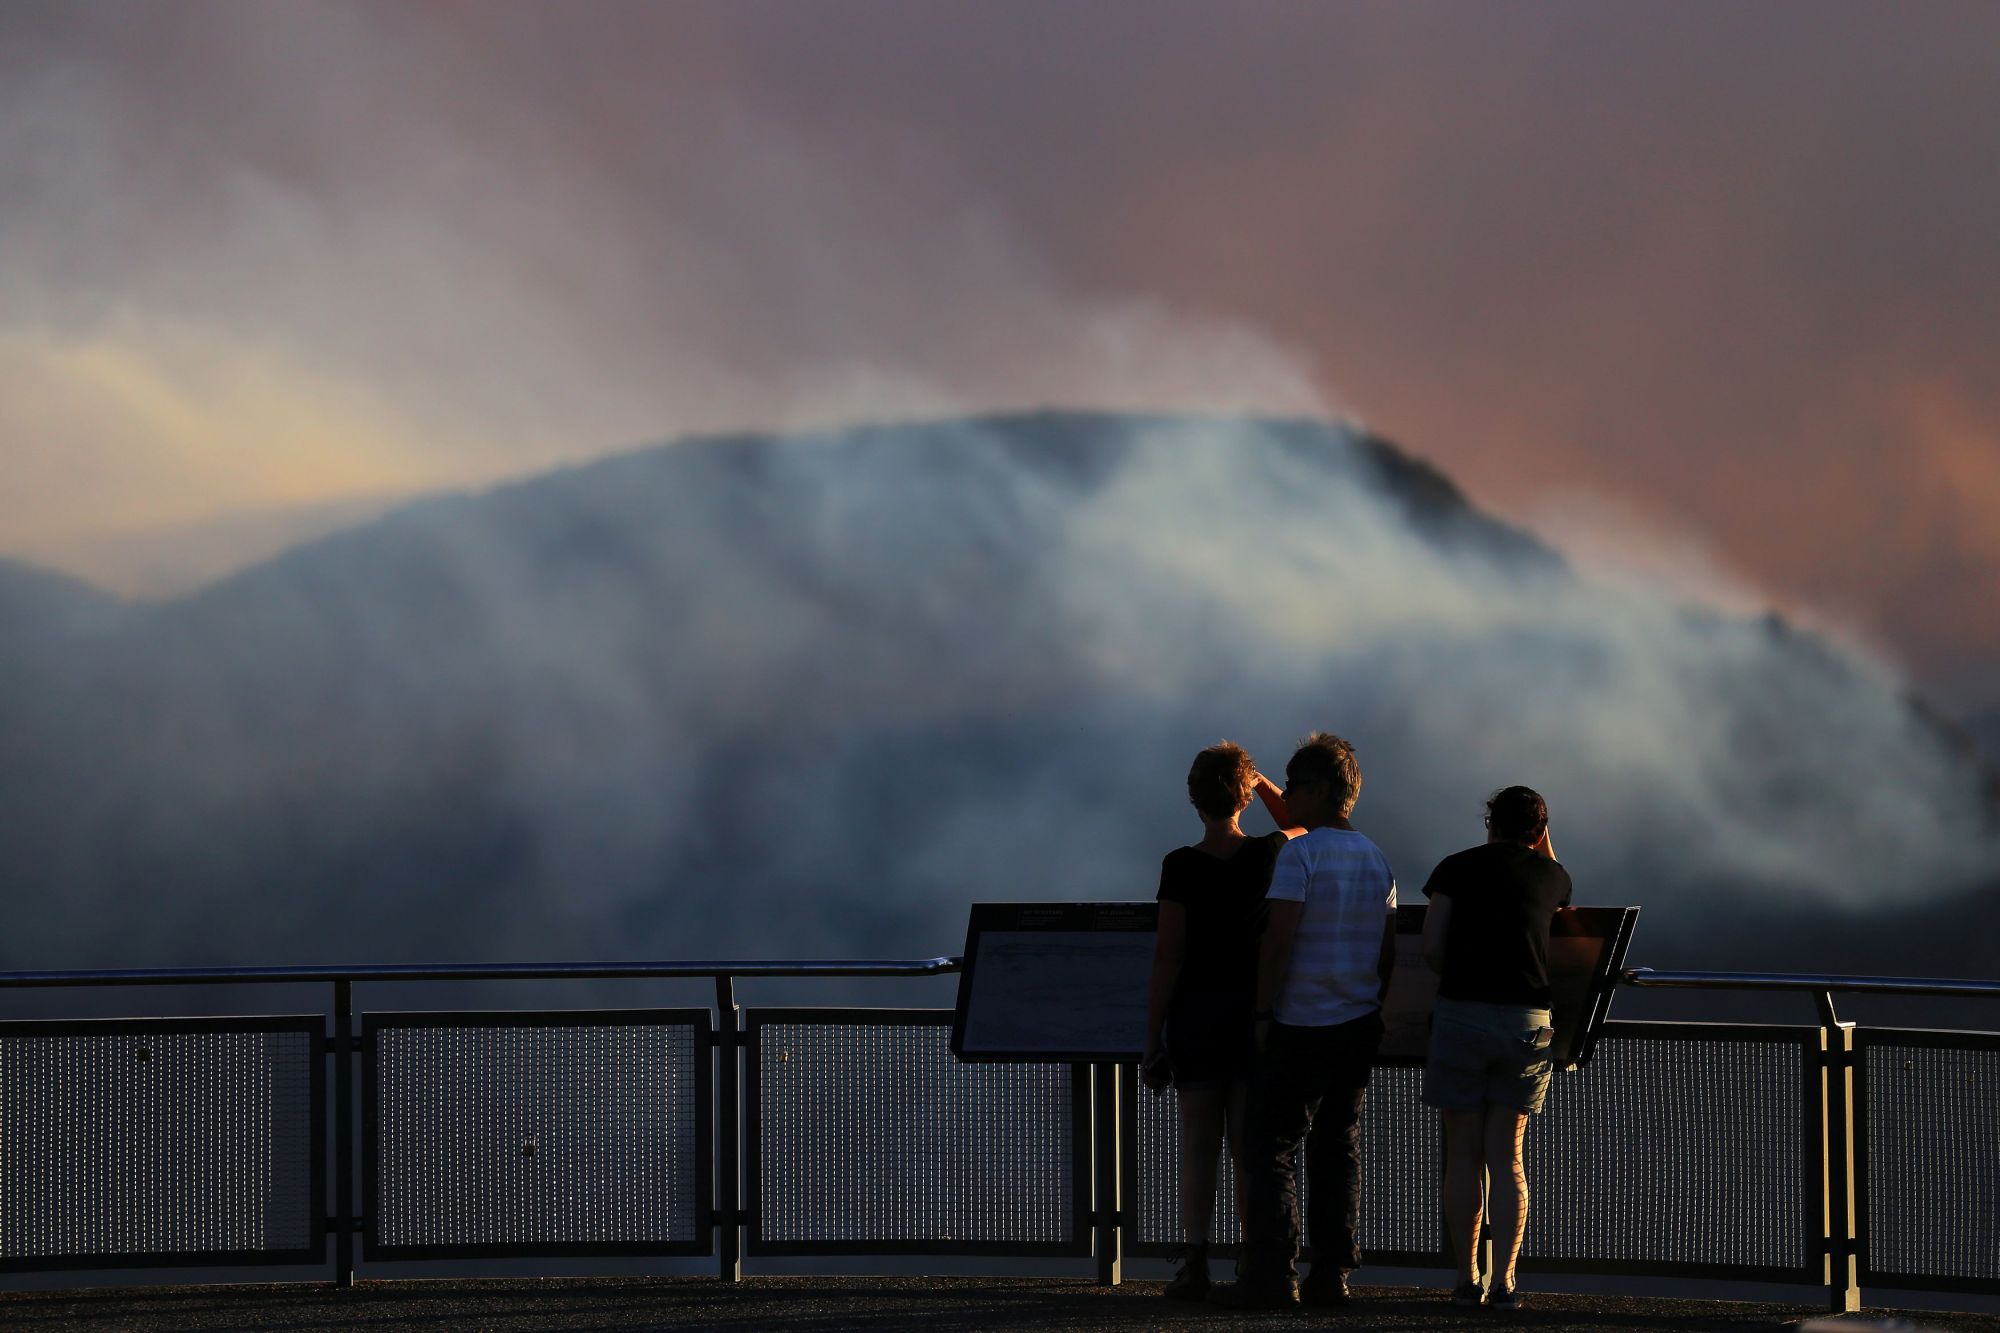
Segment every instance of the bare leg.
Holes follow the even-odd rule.
[[[1485,1139],[1486,1111],[1442,1111],[1445,1144],[1444,1210],[1448,1229],[1457,1259],[1459,1285],[1478,1283],[1478,1249],[1484,1205]]]
[[[1490,1176],[1490,1207],[1494,1238],[1494,1285],[1513,1290],[1527,1213],[1528,1191],[1522,1160],[1523,1137],[1528,1115],[1510,1107],[1488,1104],[1484,1119],[1484,1152]]]
[[[1247,1177],[1244,1147],[1248,1126],[1249,1084],[1247,1080],[1235,1080],[1230,1083],[1227,1095],[1226,1120],[1226,1141],[1234,1171],[1235,1200],[1240,1236],[1247,1214]]]
[[[1184,1237],[1191,1246],[1208,1244],[1218,1178],[1219,1155],[1223,1144],[1227,1092],[1219,1089],[1178,1090],[1181,1136],[1181,1208]]]

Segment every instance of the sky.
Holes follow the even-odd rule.
[[[1826,626],[1902,664],[1947,708],[2000,708],[2000,80],[2000,8],[1985,2],[1705,4],[895,3],[48,3],[13,0],[0,25],[0,550],[136,593],[167,592],[421,490],[476,485],[682,434],[1052,404],[1349,415],[1436,463],[1486,506],[1590,552],[1639,560]]]

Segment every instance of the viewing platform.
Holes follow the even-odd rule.
[[[1531,1308],[1506,1318],[1455,1310],[1441,1289],[1357,1288],[1357,1304],[1330,1320],[1291,1314],[1245,1314],[1163,1301],[1157,1281],[1105,1287],[1081,1280],[816,1276],[753,1278],[731,1285],[704,1278],[370,1281],[345,1289],[299,1284],[177,1287],[0,1295],[0,1323],[51,1333],[82,1333],[111,1326],[137,1333],[223,1328],[289,1329],[437,1327],[520,1333],[580,1329],[642,1329],[666,1326],[786,1330],[909,1329],[922,1330],[1212,1328],[1219,1330],[1277,1330],[1329,1324],[1358,1333],[1475,1329],[1491,1325],[1558,1328],[1574,1333],[1666,1331],[1874,1328],[2000,1330],[2000,1315],[1869,1312],[1836,1319],[1805,1305],[1537,1293]]]
[[[1157,1297],[1178,1242],[1177,1115],[1121,1062],[963,1063],[948,1049],[953,1010],[738,1006],[740,979],[928,978],[957,972],[956,958],[909,961],[458,965],[0,974],[0,990],[278,987],[300,999],[285,1016],[40,1018],[0,1021],[0,1286],[0,1322],[40,1329],[454,1325],[525,1329],[681,1325],[760,1327],[1296,1327],[1298,1316],[1251,1316]],[[2000,1328],[2000,1034],[1855,1026],[1835,1006],[1845,992],[2000,998],[2000,982],[1628,971],[1624,986],[1802,991],[1819,1001],[1818,1025],[1605,1021],[1588,1063],[1559,1077],[1527,1144],[1534,1197],[1521,1266],[1530,1309],[1510,1318],[1451,1308],[1437,1194],[1442,1166],[1436,1115],[1420,1106],[1418,1069],[1378,1067],[1364,1118],[1363,1273],[1345,1328],[1418,1329],[1505,1320],[1570,1328],[1777,1328],[1868,1307],[1964,1305],[1902,1316],[1919,1328]],[[714,987],[713,1008],[374,1010],[357,1003],[372,986],[615,979],[699,980]],[[1231,1254],[1236,1223],[1223,1208],[1217,1249]],[[1733,1290],[1758,1292],[1758,1304],[1715,1301]]]

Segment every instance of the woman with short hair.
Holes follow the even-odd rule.
[[[1141,1071],[1156,1093],[1171,1081],[1179,1099],[1181,1212],[1187,1255],[1165,1294],[1175,1299],[1203,1299],[1211,1286],[1206,1259],[1222,1149],[1226,1143],[1237,1166],[1238,1209],[1241,1216],[1243,1180],[1241,1155],[1249,1082],[1255,1059],[1253,1015],[1258,940],[1271,873],[1278,849],[1296,834],[1278,787],[1262,775],[1242,747],[1226,741],[1199,752],[1189,770],[1186,789],[1205,829],[1200,842],[1172,850],[1163,860],[1159,892],[1159,923],[1149,989],[1147,1034]],[[1255,796],[1280,826],[1277,832],[1255,837],[1244,834],[1238,819]]]
[[[1571,901],[1571,878],[1553,855],[1546,802],[1531,788],[1511,785],[1487,801],[1487,842],[1448,857],[1437,866],[1423,890],[1429,900],[1423,932],[1424,960],[1440,977],[1423,1085],[1423,1100],[1442,1114],[1446,1150],[1445,1214],[1459,1269],[1454,1304],[1518,1310],[1517,1267],[1529,1199],[1521,1150],[1528,1117],[1541,1111],[1551,1076],[1552,1020],[1548,958],[1551,921]],[[1482,1292],[1476,1261],[1482,1214],[1482,1176],[1490,1182],[1484,1211],[1490,1211],[1494,1255],[1489,1289]]]

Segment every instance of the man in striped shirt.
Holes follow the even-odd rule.
[[[1302,1299],[1308,1305],[1336,1306],[1348,1303],[1347,1272],[1359,1266],[1360,1115],[1383,1028],[1380,1009],[1393,959],[1396,885],[1382,850],[1348,822],[1362,784],[1352,745],[1336,736],[1314,732],[1287,763],[1284,797],[1292,822],[1309,830],[1281,850],[1272,877],[1258,972],[1256,1026],[1259,1056],[1252,1092],[1245,1164],[1248,1186],[1245,1257],[1229,1299],[1233,1304],[1285,1308]],[[1298,1253],[1297,1155],[1302,1138],[1313,1183],[1307,1222],[1314,1255],[1311,1273],[1301,1289],[1295,1273]]]

